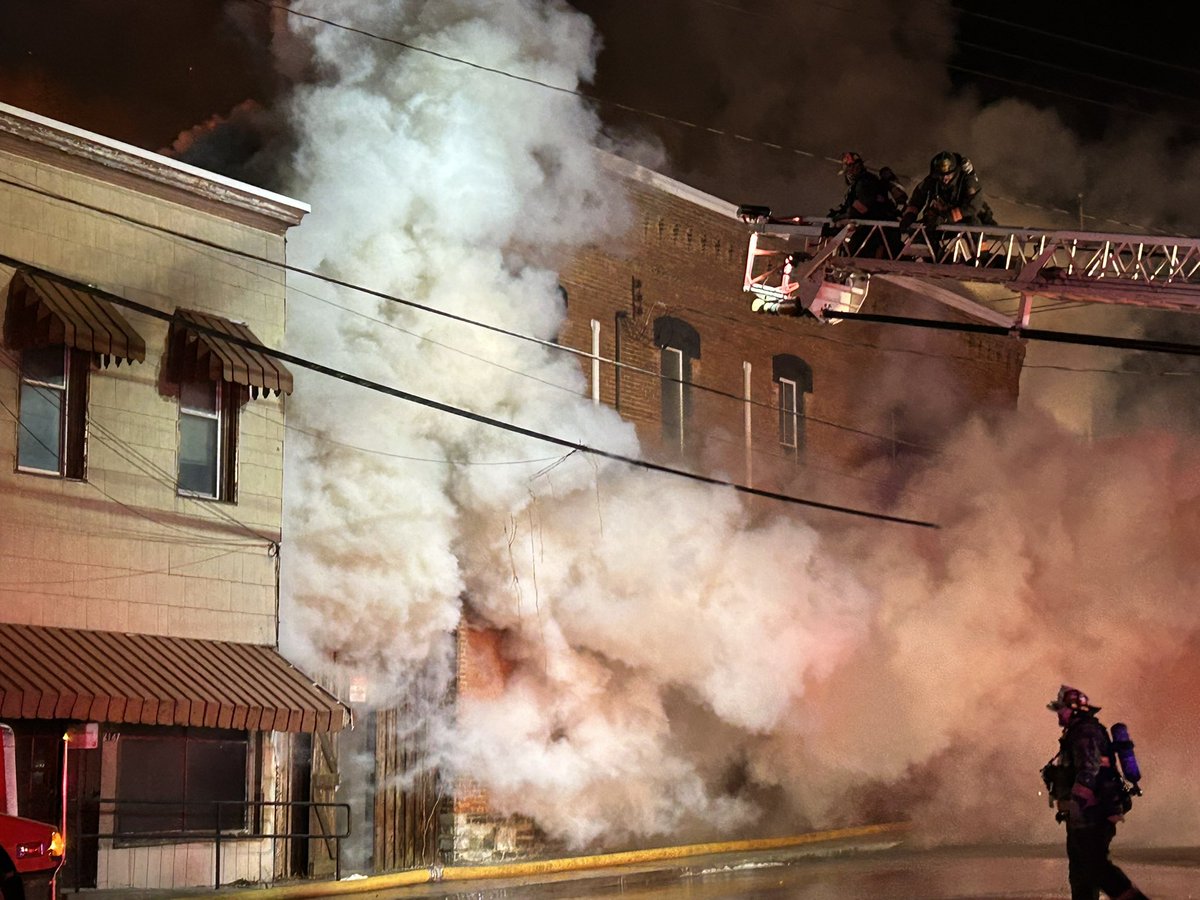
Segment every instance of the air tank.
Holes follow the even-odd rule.
[[[1128,727],[1123,723],[1115,723],[1112,727],[1111,731],[1113,751],[1117,758],[1124,778],[1133,785],[1133,793],[1140,794],[1139,782],[1141,775],[1137,760],[1134,754],[1134,744],[1129,735]]]

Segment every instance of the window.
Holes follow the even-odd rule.
[[[85,442],[88,374],[90,367],[89,354],[59,345],[24,350],[21,355],[18,446],[17,461],[19,469],[77,479],[85,478]]]
[[[168,339],[167,381],[177,386],[180,412],[177,487],[182,494],[228,501],[235,501],[240,408],[251,397],[290,393],[294,382],[289,371],[276,360],[245,324],[198,311],[176,310]]]
[[[179,492],[223,500],[235,499],[238,420],[242,392],[237,385],[213,381],[185,381],[180,386],[179,459],[178,486]]]
[[[688,428],[692,410],[692,361],[700,359],[700,338],[695,329],[684,321],[673,317],[661,317],[654,322],[654,341],[660,348],[661,418],[664,443],[673,450],[682,451],[686,446]]]
[[[116,830],[123,835],[148,835],[159,832],[215,832],[219,826],[222,831],[246,829],[248,822],[246,804],[248,797],[250,746],[246,732],[197,728],[157,728],[152,733],[124,732],[117,739]]]
[[[777,386],[778,436],[780,445],[788,452],[798,455],[803,454],[805,447],[805,394],[812,392],[812,370],[805,361],[793,355],[781,354],[773,357],[772,363],[773,379]]]
[[[89,374],[93,367],[105,368],[112,363],[145,361],[145,342],[110,302],[121,298],[98,291],[93,287],[33,267],[19,266],[9,280],[3,326],[4,344],[20,353],[17,469],[81,480],[86,475],[86,439]]]
[[[797,401],[798,393],[795,381],[782,377],[777,383],[778,393],[779,425],[779,442],[786,448],[794,450],[798,448],[799,442],[799,426]]]
[[[663,347],[661,353],[660,369],[662,376],[662,390],[661,410],[663,433],[673,446],[682,449],[685,439],[686,401],[686,386],[684,382],[684,358],[681,350],[671,347]]]

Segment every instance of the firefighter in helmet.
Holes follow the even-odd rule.
[[[930,173],[915,188],[900,220],[901,229],[906,229],[919,219],[927,228],[942,225],[996,225],[989,206],[983,198],[979,179],[970,160],[961,154],[949,151],[942,151],[935,155],[930,162]]]
[[[841,205],[829,209],[828,217],[836,228],[850,220],[897,221],[900,213],[887,183],[866,167],[862,157],[856,152],[847,151],[841,155],[841,171],[847,186]],[[847,243],[847,252],[853,256],[885,257],[896,255],[887,253],[887,249],[899,235],[895,228],[882,229],[878,227],[863,226],[856,229]]]
[[[1100,709],[1090,704],[1087,694],[1064,684],[1047,708],[1056,713],[1062,732],[1057,756],[1042,770],[1043,778],[1058,809],[1057,820],[1066,823],[1066,844],[1072,900],[1095,900],[1101,891],[1115,900],[1147,900],[1145,896],[1109,858],[1109,849],[1116,832],[1116,824],[1130,807],[1123,780],[1118,772],[1108,731],[1095,715]]]

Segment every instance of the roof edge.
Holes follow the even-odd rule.
[[[133,176],[180,190],[206,200],[235,207],[274,220],[287,226],[296,226],[311,209],[308,204],[97,134],[0,102],[0,133],[41,146]]]
[[[603,166],[611,172],[631,180],[638,181],[670,194],[678,198],[739,222],[737,214],[737,205],[702,191],[642,165],[628,160],[609,151],[597,150]]]

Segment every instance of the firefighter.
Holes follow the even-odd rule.
[[[996,225],[989,206],[983,198],[979,179],[970,160],[960,154],[949,151],[942,151],[933,157],[930,164],[930,173],[915,188],[900,220],[901,229],[907,229],[919,218],[924,225],[931,228],[941,225]]]
[[[1062,730],[1058,754],[1043,770],[1043,778],[1058,808],[1056,819],[1066,823],[1066,846],[1072,900],[1096,900],[1100,891],[1117,900],[1148,900],[1109,858],[1109,849],[1116,832],[1116,824],[1129,808],[1128,795],[1116,766],[1107,728],[1095,717],[1100,708],[1090,705],[1088,697],[1078,689],[1064,685],[1047,708],[1055,712]]]
[[[852,219],[896,222],[899,218],[900,211],[887,184],[877,175],[866,168],[864,161],[858,153],[847,151],[841,157],[842,171],[847,187],[841,204],[829,210],[828,217],[836,228]],[[881,233],[880,227],[862,226],[851,235],[847,245],[848,255],[855,256],[886,258],[893,257],[899,246],[899,232],[894,228],[886,228],[887,234]],[[893,252],[888,253],[890,247],[894,247]]]
[[[879,173],[880,179],[884,184],[890,195],[898,213],[902,212],[907,206],[909,197],[907,192],[899,182],[898,178],[891,168],[885,166],[880,168]]]

